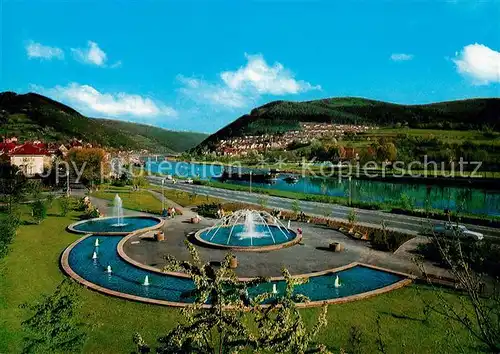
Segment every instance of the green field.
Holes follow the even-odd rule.
[[[434,313],[426,320],[422,310],[424,301],[437,301],[435,290],[425,286],[415,285],[365,300],[339,305],[330,305],[328,317],[329,325],[320,335],[320,341],[326,344],[333,351],[348,347],[348,334],[352,326],[358,326],[362,332],[362,348],[365,353],[377,351],[377,340],[376,319],[380,316],[380,332],[388,353],[441,353],[461,352],[477,352],[474,340],[457,325],[451,323]],[[19,324],[28,314],[18,306],[25,302],[33,302],[42,294],[52,293],[64,277],[59,267],[59,258],[63,249],[79,237],[65,231],[66,226],[78,219],[78,214],[74,212],[65,218],[52,214],[40,225],[25,225],[20,227],[10,253],[0,264],[0,353],[21,353],[23,333]],[[84,353],[129,353],[133,348],[131,337],[135,331],[140,331],[147,342],[154,344],[156,339],[175,325],[180,318],[178,309],[142,304],[106,296],[79,286],[78,291],[83,303],[84,320],[94,326],[84,349]],[[302,310],[303,317],[309,322],[314,319],[319,309]],[[453,301],[457,301],[457,294],[446,294]],[[26,210],[25,219],[30,219]]]
[[[91,195],[97,198],[104,199],[110,201],[109,205],[113,204],[112,202],[118,193],[123,203],[123,207],[127,209],[156,214],[161,214],[161,208],[162,206],[161,201],[145,190],[134,191],[129,187],[102,186],[100,190],[92,193]]]

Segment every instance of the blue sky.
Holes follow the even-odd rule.
[[[394,102],[413,104],[474,97],[500,97],[500,0],[490,1],[460,0],[450,1],[369,1],[213,1],[41,1],[1,0],[1,52],[0,91],[10,90],[22,93],[35,91],[61,101],[92,117],[108,117],[151,124],[170,129],[213,132],[256,106],[275,100],[305,100],[338,96],[358,96]]]

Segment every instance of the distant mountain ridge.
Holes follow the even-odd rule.
[[[473,99],[418,105],[403,105],[361,98],[346,97],[325,99],[301,102],[281,101],[274,101],[254,109],[248,114],[242,116],[205,139],[195,150],[212,150],[218,141],[234,137],[248,135],[279,134],[291,130],[299,129],[299,122],[314,122],[348,124],[362,124],[382,126],[390,126],[399,124],[417,128],[442,129],[480,129],[485,128],[500,131],[500,98]]]
[[[194,147],[205,138],[207,134],[188,132],[177,132],[147,125],[108,119],[100,119],[87,117],[68,106],[44,96],[35,93],[19,94],[12,92],[1,92],[0,97],[0,135],[11,136],[16,136],[24,140],[38,139],[48,141],[65,141],[75,138],[100,146],[120,149],[135,150],[147,149],[152,152],[165,153],[181,152]]]

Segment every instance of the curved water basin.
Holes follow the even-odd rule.
[[[69,226],[70,230],[82,233],[130,233],[137,230],[153,227],[161,223],[161,220],[155,217],[141,216],[128,216],[121,219],[112,217],[98,218],[78,222]]]
[[[123,294],[136,296],[142,298],[136,300],[145,301],[144,298],[178,303],[188,303],[194,300],[182,298],[182,294],[194,288],[194,284],[190,279],[154,272],[136,267],[120,258],[117,252],[117,245],[122,237],[115,236],[89,236],[74,245],[68,254],[67,262],[72,271],[84,280],[99,286],[121,294],[113,293],[119,297]],[[320,301],[338,299],[364,293],[394,285],[406,279],[404,276],[358,265],[351,268],[332,273],[310,277],[308,283],[296,287],[295,291],[309,297],[311,301]],[[248,292],[251,297],[266,291],[271,292],[275,283],[278,294],[282,292],[285,286],[284,280],[263,284],[250,288]],[[340,282],[340,287],[335,287],[335,280],[338,275]],[[146,275],[149,281],[149,286],[143,286]],[[95,247],[95,239],[99,237],[99,247]],[[112,270],[111,275],[106,271],[108,264]],[[91,259],[95,251],[98,259]]]

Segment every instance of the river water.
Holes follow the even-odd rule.
[[[414,203],[416,208],[423,208],[427,202],[431,204],[432,208],[442,210],[446,209],[459,210],[464,213],[479,215],[500,216],[500,190],[490,190],[457,186],[427,185],[419,183],[399,183],[372,180],[342,179],[335,177],[313,177],[309,176],[303,177],[295,175],[299,180],[295,183],[288,183],[283,179],[290,174],[280,175],[274,183],[252,183],[252,187],[338,197],[348,197],[351,192],[352,202],[383,202],[398,206],[404,196]],[[203,180],[217,179],[222,174],[224,167],[219,165],[192,163],[172,161],[157,162],[153,161],[146,161],[146,168],[151,172],[188,178],[199,178]],[[262,170],[243,168],[241,172],[246,173],[250,171],[261,174]],[[228,181],[227,183],[243,185],[249,185],[248,181]]]

